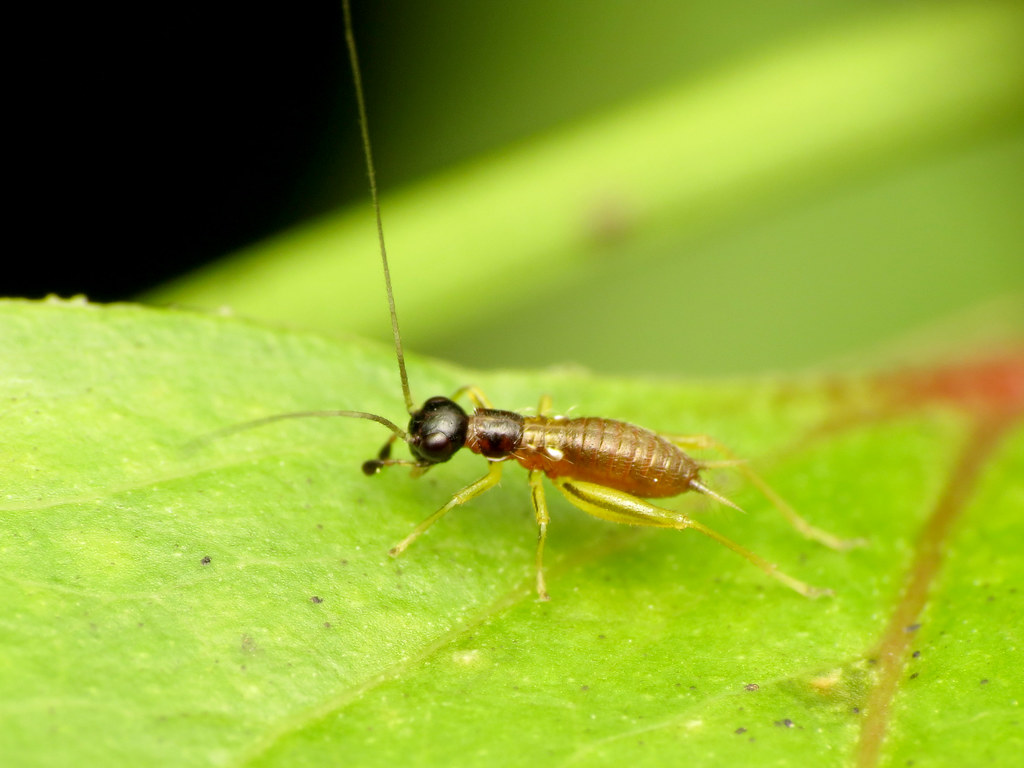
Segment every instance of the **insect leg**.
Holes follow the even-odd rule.
[[[491,462],[488,474],[462,489],[457,493],[443,506],[424,520],[405,538],[388,551],[392,557],[399,555],[434,523],[451,509],[467,502],[497,485],[501,478],[502,466],[501,462]]]
[[[861,539],[842,539],[811,524],[796,512],[761,476],[753,471],[744,461],[737,459],[729,449],[717,440],[707,435],[680,435],[662,434],[661,436],[678,446],[688,450],[711,449],[726,457],[726,465],[733,466],[770,501],[794,528],[804,536],[837,550],[845,550],[866,543]],[[703,466],[717,466],[719,462],[708,462]]]
[[[544,475],[541,470],[532,470],[529,475],[531,498],[535,512],[538,529],[538,540],[536,554],[536,587],[539,600],[546,601],[550,599],[547,592],[543,570],[543,553],[547,531],[547,526],[550,519],[542,483]]]
[[[554,482],[570,502],[587,513],[599,518],[618,523],[684,530],[690,528],[703,534],[734,551],[769,575],[802,595],[812,598],[832,594],[830,590],[814,587],[792,577],[778,569],[777,565],[768,561],[709,528],[681,513],[658,507],[629,494],[592,483],[557,477]]]

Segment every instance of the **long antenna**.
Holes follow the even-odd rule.
[[[283,420],[314,417],[344,417],[364,419],[374,421],[390,429],[396,438],[408,441],[408,434],[398,426],[386,418],[373,414],[364,412],[343,410],[315,410],[307,411],[281,413],[229,426],[202,436],[191,441],[184,446],[188,450],[193,450],[212,442],[237,433]]]
[[[343,8],[346,40],[354,79],[359,118],[373,207],[375,212],[379,244],[394,340],[403,393],[408,412],[413,414],[414,410],[406,369],[385,244],[378,192],[372,155],[361,75],[353,29],[349,0],[343,0]]]

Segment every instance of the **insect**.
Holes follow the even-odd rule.
[[[380,415],[358,411],[338,410],[283,413],[227,428],[219,435],[286,419],[316,416],[336,416],[373,420],[393,432],[376,457],[363,463],[363,473],[374,476],[387,466],[409,465],[414,478],[449,459],[463,447],[489,461],[487,474],[459,491],[389,551],[393,557],[401,554],[446,513],[497,486],[506,463],[514,460],[528,471],[531,499],[538,529],[535,562],[535,586],[539,600],[549,600],[542,561],[550,519],[543,481],[546,476],[569,502],[589,514],[608,521],[632,525],[697,531],[729,548],[781,583],[809,598],[829,594],[828,590],[814,587],[779,570],[777,566],[679,511],[668,510],[649,501],[695,491],[733,509],[739,507],[701,482],[700,471],[717,466],[736,466],[761,490],[803,535],[839,549],[846,543],[806,522],[754,473],[711,437],[700,435],[666,435],[614,419],[552,415],[550,398],[543,396],[535,417],[494,408],[480,389],[467,385],[451,396],[433,396],[417,409],[411,396],[391,282],[359,65],[348,0],[343,1],[346,37],[354,78],[358,111],[401,386],[410,421],[406,430]],[[685,450],[714,449],[727,458],[716,462],[697,461]],[[408,444],[412,459],[392,458],[392,448],[398,439]],[[457,401],[466,398],[474,409],[468,413]]]

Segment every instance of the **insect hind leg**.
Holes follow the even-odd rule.
[[[795,509],[743,460],[739,459],[724,445],[708,435],[684,435],[660,434],[666,439],[684,450],[694,450],[711,449],[725,457],[724,461],[701,462],[701,466],[710,467],[726,466],[735,468],[770,501],[773,506],[783,515],[790,525],[807,538],[818,542],[836,550],[846,550],[867,543],[862,539],[843,539],[813,525],[797,513]]]
[[[806,597],[813,598],[832,594],[831,590],[815,587],[788,575],[779,569],[777,565],[759,556],[713,530],[681,513],[662,508],[626,493],[595,484],[558,477],[554,483],[568,500],[583,511],[596,517],[617,523],[683,530],[693,529],[734,551],[773,578]]]

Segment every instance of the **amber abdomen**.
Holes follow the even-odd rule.
[[[691,481],[697,478],[699,465],[679,448],[653,432],[625,422],[599,418],[556,419],[544,417],[529,417],[524,419],[522,440],[513,457],[526,469],[541,469],[551,478],[566,477],[598,484],[645,498],[671,497],[688,490]]]

